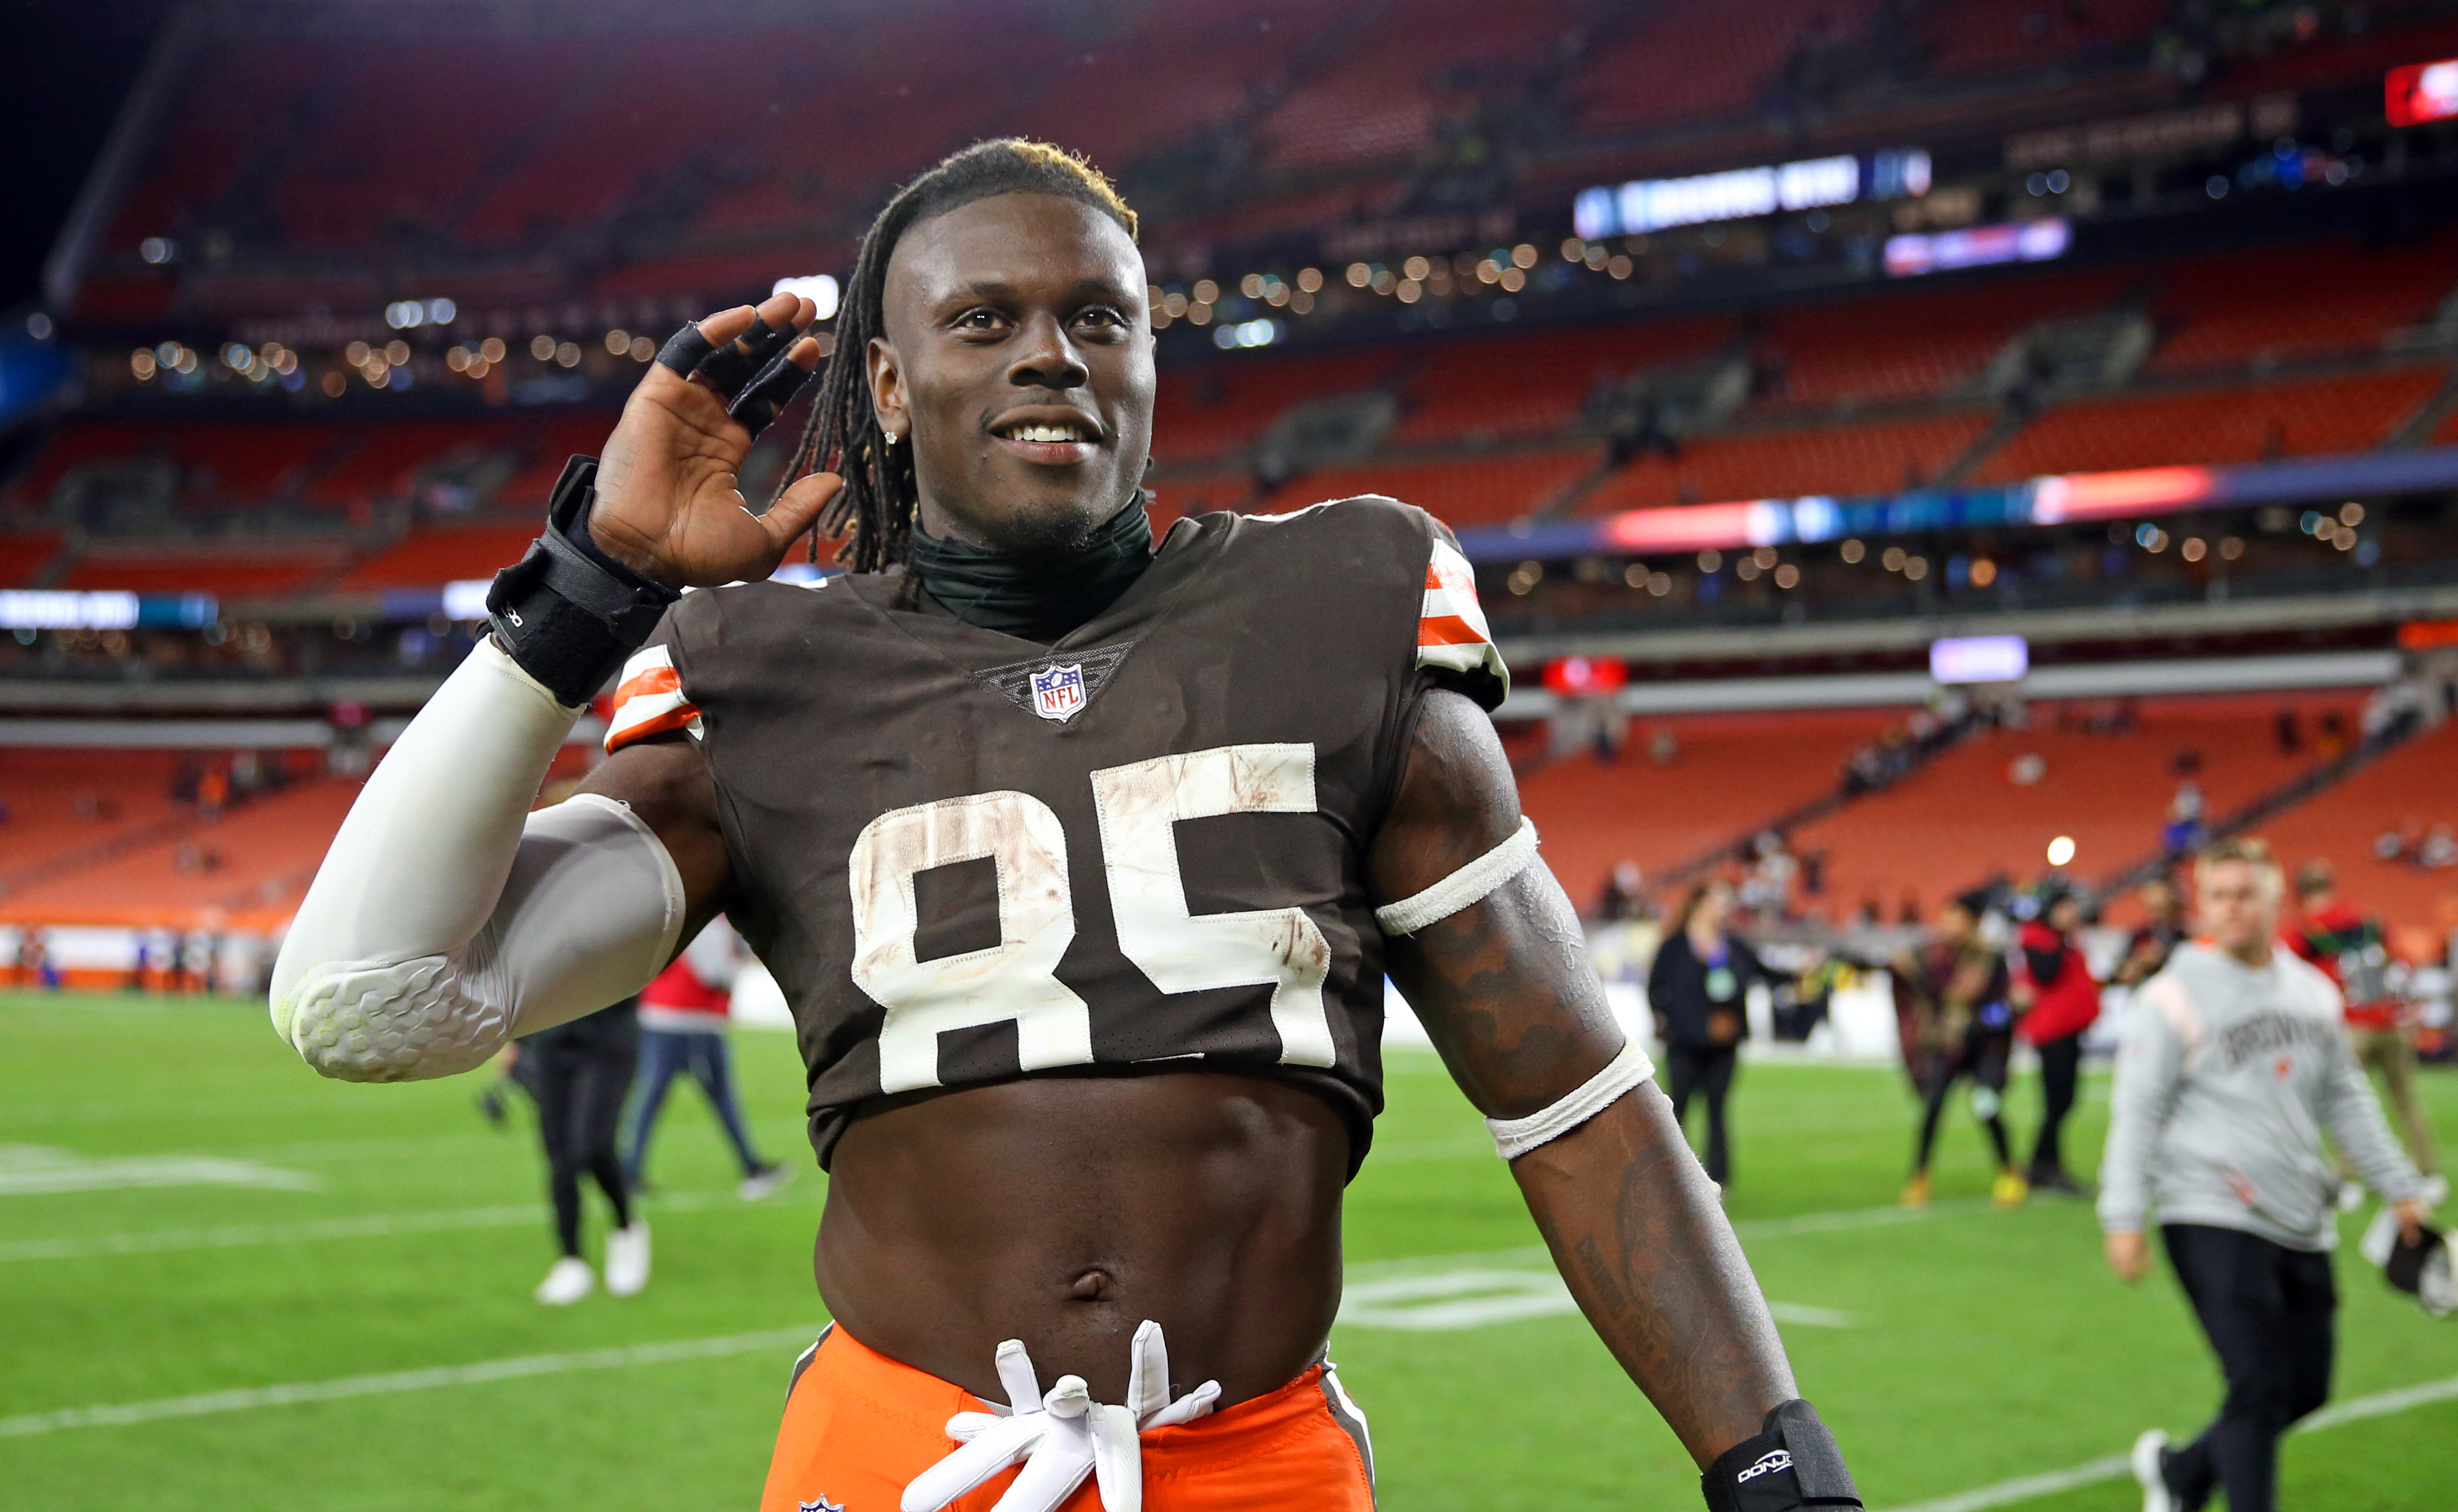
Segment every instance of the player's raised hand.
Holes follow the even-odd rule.
[[[707,586],[766,577],[842,486],[835,474],[820,473],[801,479],[763,515],[751,512],[737,478],[757,428],[765,425],[819,365],[820,344],[805,334],[818,313],[812,300],[782,293],[756,306],[739,306],[702,319],[669,342],[632,395],[600,460],[589,527],[596,546],[620,562],[667,587]]]

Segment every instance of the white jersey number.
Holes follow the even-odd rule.
[[[1055,813],[1029,794],[998,792],[897,809],[871,821],[856,839],[849,862],[855,944],[853,981],[886,1010],[879,1041],[883,1093],[938,1086],[938,1037],[946,1031],[1012,1021],[1017,1025],[1021,1067],[1027,1070],[1092,1063],[1089,1010],[1052,973],[1075,933],[1064,835]],[[1191,916],[1180,874],[1174,827],[1177,820],[1237,813],[1312,813],[1316,808],[1313,748],[1300,743],[1231,746],[1093,773],[1108,883],[1122,951],[1165,994],[1252,984],[1273,985],[1270,1010],[1286,1064],[1329,1067],[1336,1055],[1323,999],[1330,951],[1322,931],[1301,907]],[[925,962],[917,960],[915,878],[922,871],[986,857],[995,863],[1001,942],[992,947]]]
[[[1020,1063],[1026,1070],[1091,1063],[1089,1007],[1052,974],[1076,932],[1062,832],[1055,813],[1026,793],[995,792],[890,811],[864,827],[852,849],[849,864],[855,942],[853,981],[886,1009],[879,1042],[882,1091],[889,1093],[938,1086],[938,1036],[949,1030],[1012,1021],[1017,1025]],[[995,861],[1001,942],[992,947],[923,962],[916,957],[915,876],[922,871],[985,857]]]
[[[1329,947],[1319,927],[1302,907],[1192,916],[1183,884],[1174,827],[1177,820],[1241,813],[1312,813],[1317,809],[1312,745],[1254,744],[1166,756],[1093,773],[1106,870],[1121,951],[1166,994],[1265,984],[1274,987],[1270,1010],[1286,1064],[1330,1067],[1336,1059],[1322,993],[1329,965]]]

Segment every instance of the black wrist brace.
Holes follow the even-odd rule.
[[[1857,1512],[1863,1505],[1834,1440],[1807,1401],[1794,1398],[1769,1411],[1760,1433],[1719,1455],[1700,1480],[1709,1512],[1799,1512],[1802,1509],[1834,1509],[1838,1512]]]
[[[519,562],[496,574],[487,601],[493,636],[520,668],[545,686],[566,708],[585,705],[647,638],[665,610],[681,595],[646,578],[602,552],[586,533],[597,460],[576,455],[569,461],[550,499],[548,528]]]

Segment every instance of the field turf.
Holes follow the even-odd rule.
[[[260,1004],[0,995],[0,1505],[16,1512],[571,1508],[685,1512],[753,1506],[793,1356],[822,1319],[806,1258],[823,1183],[815,1170],[768,1203],[743,1205],[698,1093],[677,1088],[653,1166],[656,1277],[645,1296],[543,1310],[528,1296],[550,1256],[538,1164],[526,1125],[492,1133],[472,1106],[490,1072],[440,1084],[362,1088],[319,1081],[270,1035]],[[2194,1430],[2217,1400],[2216,1374],[2165,1273],[2131,1291],[2105,1274],[2088,1208],[2053,1199],[1990,1212],[1979,1134],[1960,1117],[1945,1132],[1936,1207],[1910,1220],[1892,1212],[1912,1113],[1899,1076],[1884,1070],[1766,1064],[1743,1068],[1732,1212],[1782,1326],[1804,1389],[1837,1431],[1872,1509],[1907,1508],[2118,1455],[2144,1425]],[[1474,1116],[1428,1054],[1395,1056],[1388,1114],[1346,1210],[1351,1307],[1333,1342],[1346,1382],[1373,1421],[1385,1509],[1423,1512],[1696,1507],[1695,1475],[1673,1440],[1547,1280],[1531,1226]],[[2458,1385],[2428,1400],[2295,1437],[2284,1453],[2283,1500],[2292,1508],[2444,1509],[2458,1480]],[[2343,1302],[2337,1401],[2458,1380],[2458,1320],[2427,1320],[2353,1253],[2354,1218],[2338,1263]],[[800,1067],[784,1036],[743,1031],[735,1044],[760,1142],[808,1166],[799,1131]],[[2135,1507],[2130,1482],[2101,1479],[2062,1490],[2006,1504],[2052,1512]],[[2072,1137],[2077,1166],[2095,1164],[2107,1086],[2093,1080]],[[2458,1076],[2427,1076],[2445,1147],[2458,1149]],[[2035,1108],[2028,1087],[2012,1102],[2026,1133]]]

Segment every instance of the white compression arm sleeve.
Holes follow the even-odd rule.
[[[588,796],[533,814],[528,812],[553,756],[577,718],[488,639],[467,657],[385,756],[345,818],[285,938],[274,973],[271,1000],[274,1026],[321,1073],[352,1081],[402,1081],[453,1074],[484,1063],[507,1038],[574,1018],[626,998],[656,974],[678,937],[684,902],[680,879],[659,839],[621,803]]]

